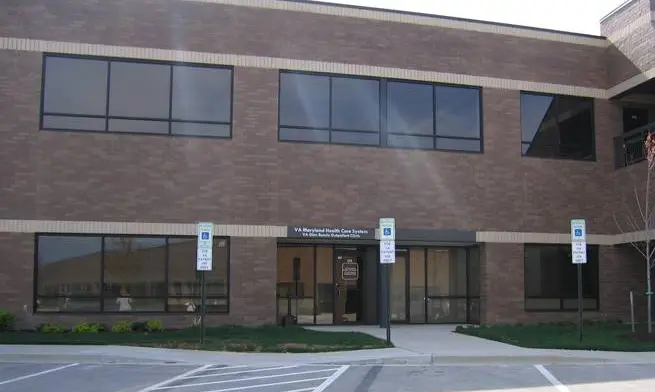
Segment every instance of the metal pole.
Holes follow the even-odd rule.
[[[201,304],[200,315],[201,319],[200,326],[201,329],[200,334],[200,343],[203,344],[205,343],[205,304],[206,300],[205,279],[205,271],[201,271]]]
[[[633,334],[635,331],[635,323],[634,304],[634,296],[633,291],[630,291],[630,301],[631,321],[631,327]]]
[[[385,280],[386,280],[385,284],[387,288],[386,293],[386,342],[389,347],[391,344],[391,334],[390,321],[391,317],[390,300],[390,285],[391,265],[387,263],[385,267],[386,269],[386,275]]]
[[[583,300],[582,277],[582,264],[577,264],[578,291],[578,331],[579,341],[582,341],[583,337]]]

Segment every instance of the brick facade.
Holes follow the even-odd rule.
[[[278,67],[235,66],[234,71],[232,139],[226,140],[39,131],[42,55],[40,51],[0,50],[0,137],[0,219],[129,222],[191,223],[202,220],[226,224],[373,227],[380,216],[396,216],[398,227],[541,233],[567,233],[571,216],[585,217],[593,234],[617,234],[611,206],[623,197],[615,188],[627,178],[614,170],[613,137],[620,133],[621,109],[612,100],[594,100],[596,162],[581,162],[521,157],[520,89],[506,87],[522,83],[551,92],[562,86],[599,94],[655,64],[643,51],[651,37],[651,25],[610,45],[601,37],[568,42],[528,37],[537,33],[525,28],[524,36],[416,24],[196,1],[107,1],[61,0],[56,4],[43,0],[9,0],[0,14],[0,37],[268,57],[455,74],[497,84],[482,87],[483,154],[286,143],[278,142]],[[230,314],[210,316],[210,323],[275,323],[276,238],[235,237],[231,239]],[[482,321],[486,323],[570,319],[575,314],[524,312],[523,245],[488,243],[482,245]],[[34,233],[0,233],[0,306],[20,313],[24,325],[55,319],[69,324],[86,317],[32,314]],[[622,248],[602,247],[600,252],[601,310],[589,318],[626,318],[627,290],[641,290],[643,278],[634,256]],[[610,34],[632,21],[644,8],[644,0],[636,2],[602,24]],[[165,315],[167,325],[186,325],[186,316]],[[111,322],[117,316],[103,315],[100,321]]]

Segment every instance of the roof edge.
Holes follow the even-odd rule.
[[[325,1],[305,0],[273,0],[273,1],[293,3],[310,4],[336,7],[369,11],[373,11],[412,16],[449,20],[453,21],[471,23],[528,30],[547,33],[562,34],[579,37],[603,40],[607,40],[606,36],[572,32],[563,30],[559,30],[536,27],[506,23],[489,21],[436,14],[423,13],[419,12],[374,7],[337,3]],[[635,0],[627,0],[629,2]]]

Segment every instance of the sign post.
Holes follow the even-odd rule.
[[[386,299],[386,309],[385,313],[386,321],[386,339],[387,345],[391,345],[390,316],[390,284],[391,264],[395,263],[395,218],[381,218],[379,221],[380,253],[380,263],[384,265],[385,273]]]
[[[581,342],[583,338],[583,308],[584,304],[583,300],[582,273],[582,265],[587,263],[586,240],[586,223],[584,219],[571,219],[571,235],[572,257],[572,263],[577,265],[578,305],[578,337]]]
[[[197,251],[196,270],[200,272],[201,286],[200,324],[200,341],[203,345],[205,341],[205,326],[204,324],[206,311],[205,310],[206,294],[205,273],[212,270],[213,231],[214,227],[213,223],[202,222],[197,224]]]

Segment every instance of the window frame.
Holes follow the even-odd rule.
[[[174,61],[170,61],[87,55],[44,52],[42,57],[41,85],[39,115],[39,130],[44,131],[92,133],[97,134],[113,134],[136,135],[201,138],[206,139],[231,139],[233,134],[234,110],[234,66]],[[47,58],[60,58],[76,60],[102,61],[107,63],[107,78],[106,82],[105,115],[88,115],[45,112],[45,93],[47,62]],[[111,89],[111,62],[162,65],[169,67],[168,118],[156,118],[121,116],[113,116],[109,113]],[[197,68],[227,70],[230,74],[230,91],[229,96],[230,108],[228,121],[185,120],[173,118],[173,78],[175,66]],[[44,127],[44,120],[45,116],[90,119],[101,119],[105,121],[104,130],[74,129],[63,127]],[[164,133],[128,131],[111,131],[109,125],[111,119],[117,120],[146,121],[154,121],[168,124],[168,131]],[[187,124],[216,125],[229,126],[229,132],[228,136],[204,135],[196,135],[172,132],[174,123]]]
[[[524,90],[519,90],[519,119],[520,141],[520,149],[521,157],[528,158],[542,159],[559,160],[579,162],[597,162],[596,121],[596,98],[584,96],[539,92]],[[523,95],[552,97],[555,101],[555,104],[559,114],[559,98],[564,97],[590,101],[591,105],[591,121],[592,133],[591,138],[592,156],[588,159],[580,159],[568,157],[554,156],[532,156],[524,154],[523,149],[524,144],[530,145],[533,141],[523,141],[523,134],[522,118],[523,114],[523,99],[522,101]],[[559,153],[561,145],[560,140],[560,122],[556,122],[558,141],[557,148]]]
[[[412,150],[449,152],[469,154],[484,154],[484,135],[483,88],[479,86],[423,81],[397,78],[390,78],[360,75],[302,71],[287,69],[279,69],[278,76],[277,138],[279,143],[299,143],[321,145],[351,146],[366,148],[386,148]],[[331,132],[335,131],[358,132],[369,134],[376,132],[332,128],[332,82],[333,78],[347,78],[365,80],[378,80],[380,90],[379,97],[379,141],[377,145],[369,144],[341,143],[332,142]],[[388,116],[389,100],[388,83],[400,83],[430,85],[432,92],[432,135],[419,135],[432,138],[432,148],[427,148],[416,146],[390,146],[388,142],[389,135],[411,136],[415,134],[389,132],[389,120]],[[329,79],[329,128],[286,126],[281,123],[282,90],[281,86],[283,74],[295,74],[330,78]],[[437,110],[436,105],[437,89],[440,86],[464,89],[477,90],[478,94],[479,132],[479,138],[447,136],[437,135]],[[318,130],[327,131],[330,136],[329,141],[286,140],[281,138],[281,132],[283,128],[306,130]],[[479,141],[480,145],[479,151],[463,150],[437,147],[437,140],[458,140]]]
[[[578,311],[577,306],[573,308],[568,308],[564,306],[564,300],[578,300],[577,293],[574,299],[561,295],[558,297],[534,296],[528,296],[528,280],[525,273],[527,269],[527,248],[561,248],[568,247],[570,253],[572,250],[572,245],[563,243],[550,244],[542,243],[525,243],[523,246],[523,269],[524,273],[523,282],[524,304],[524,311],[531,313],[547,313],[560,312],[569,313]],[[600,246],[593,244],[587,244],[587,255],[590,247],[595,247],[597,256],[596,265],[594,276],[595,288],[595,294],[596,306],[592,308],[590,307],[583,307],[586,312],[599,312],[601,308],[600,297]],[[559,300],[559,308],[537,309],[528,307],[528,299],[542,299]],[[583,299],[593,297],[585,297],[583,293]]]
[[[360,76],[356,75],[298,71],[292,70],[280,69],[278,72],[278,87],[277,136],[278,142],[285,143],[300,143],[326,145],[353,146],[358,147],[379,147],[383,139],[383,122],[382,118],[383,106],[383,83],[381,79],[371,76]],[[292,126],[282,125],[281,120],[281,106],[282,91],[281,86],[283,74],[289,74],[322,77],[327,77],[329,81],[328,100],[328,128],[301,126]],[[332,103],[333,95],[333,78],[361,80],[370,80],[378,82],[378,102],[380,115],[378,121],[378,131],[362,130],[339,128],[333,128],[333,107]],[[328,134],[328,142],[314,141],[290,140],[285,140],[281,138],[281,128],[300,130],[313,130],[326,131]],[[369,135],[374,134],[378,134],[378,145],[350,143],[332,142],[332,132],[338,132],[359,133]]]
[[[169,311],[169,300],[182,297],[169,294],[170,274],[170,239],[180,239],[195,240],[197,236],[189,235],[154,235],[140,234],[82,233],[60,233],[38,232],[34,234],[34,248],[32,313],[41,315],[48,314],[56,315],[61,314],[71,315],[102,314],[114,315],[119,314],[126,316],[132,314],[140,315],[167,314],[173,315],[196,314],[198,310],[191,312]],[[130,296],[130,298],[145,299],[155,299],[163,301],[164,306],[162,311],[143,311],[135,310],[127,312],[111,311],[105,311],[105,299],[115,297],[105,295],[105,241],[107,237],[116,238],[165,238],[166,248],[165,272],[164,280],[165,294],[159,297],[149,296]],[[41,237],[95,237],[100,238],[101,246],[100,263],[99,267],[100,271],[99,282],[101,290],[99,295],[79,296],[51,295],[39,295],[38,289],[39,257],[39,241]],[[61,311],[51,312],[38,310],[37,302],[38,298],[73,298],[71,299],[82,298],[98,301],[98,311]],[[231,258],[231,242],[229,236],[213,236],[214,243],[218,240],[226,240],[226,273],[225,282],[227,294],[223,296],[214,295],[206,297],[206,300],[218,299],[226,301],[225,310],[207,312],[207,314],[230,314]],[[186,296],[183,298],[200,299],[200,295],[196,296]]]

